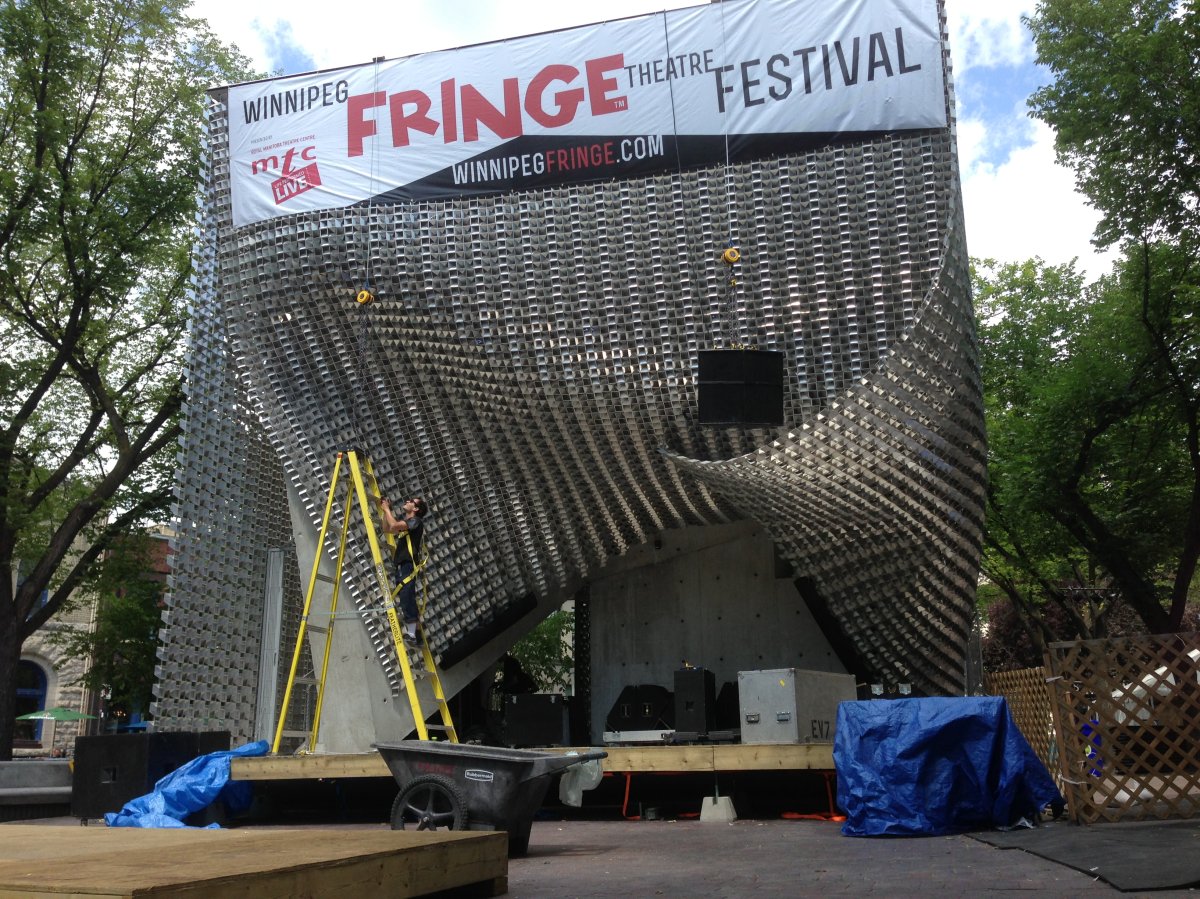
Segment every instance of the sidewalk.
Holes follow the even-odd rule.
[[[922,838],[854,838],[841,836],[839,824],[804,820],[741,820],[728,825],[692,821],[535,821],[528,856],[509,860],[509,895],[517,899],[562,899],[592,897],[696,897],[909,896],[997,896],[1068,897],[1102,895],[1146,896],[1160,898],[1200,895],[1200,891],[1160,891],[1126,894],[1093,877],[1020,850],[999,850],[964,835]]]

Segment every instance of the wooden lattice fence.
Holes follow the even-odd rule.
[[[1034,751],[1062,789],[1062,785],[1057,758],[1053,717],[1051,711],[1049,694],[1047,690],[1045,668],[1040,667],[1028,669],[990,673],[986,674],[986,688],[990,694],[1004,697],[1015,723]]]
[[[1078,823],[1153,818],[1188,818],[1200,815],[1200,633],[1128,637],[1051,644],[1046,655],[1047,681],[1063,788],[1071,818]]]

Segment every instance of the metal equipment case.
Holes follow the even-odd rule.
[[[853,675],[791,668],[738,672],[741,739],[744,744],[832,742],[838,703],[858,699]]]

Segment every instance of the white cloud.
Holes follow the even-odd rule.
[[[1029,0],[947,0],[947,23],[955,70],[960,73],[976,67],[1017,66],[1033,61],[1035,55],[1030,37],[1020,20],[1021,15],[1032,13],[1035,4]]]
[[[967,173],[972,173],[980,165],[980,161],[985,157],[989,136],[989,130],[986,124],[980,119],[962,119],[957,122],[957,145],[960,168],[965,177]]]
[[[312,57],[319,69],[360,64],[380,56],[391,58],[506,38],[694,5],[696,0],[607,0],[603,6],[556,1],[530,0],[521,4],[502,4],[489,0],[415,0],[386,5],[375,0],[338,0],[335,15],[328,1],[298,0],[273,8],[255,4],[249,17],[244,6],[223,0],[193,0],[192,14],[207,19],[218,37],[235,44],[265,72],[278,66],[270,57],[260,32],[277,30],[283,22],[290,24],[293,40]]]
[[[972,140],[987,125],[970,120],[960,124],[960,139],[966,135],[968,153],[959,152],[963,167],[963,191],[968,247],[973,256],[994,258],[1003,262],[1018,262],[1037,256],[1053,264],[1062,264],[1078,256],[1079,268],[1091,278],[1108,273],[1116,256],[1113,252],[1098,254],[1090,242],[1099,215],[1074,188],[1073,173],[1056,163],[1051,129],[1039,122],[1033,122],[1033,144],[1014,150],[1003,165],[993,165],[972,161]]]
[[[208,20],[217,34],[238,46],[264,70],[274,67],[260,33],[276,31],[283,22],[290,24],[295,41],[309,53],[320,68],[359,64],[381,55],[389,58],[546,31],[694,5],[698,0],[607,0],[603,6],[548,0],[528,0],[519,6],[520,16],[509,14],[515,7],[484,0],[418,0],[392,5],[370,0],[339,0],[334,16],[327,1],[296,0],[274,10],[261,5],[247,7],[224,0],[193,0],[192,13]],[[1022,64],[1033,60],[1033,48],[1019,18],[1033,11],[1034,0],[947,0],[947,17],[956,70],[961,73],[973,67]]]

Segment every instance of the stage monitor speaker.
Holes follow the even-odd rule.
[[[606,720],[606,731],[617,731],[674,730],[673,694],[663,686],[650,684],[625,686],[610,711]]]
[[[783,424],[784,390],[784,366],[783,353],[775,351],[739,349],[701,350],[698,355],[698,415],[700,424],[775,426]]]
[[[716,707],[715,677],[712,671],[704,668],[687,668],[674,671],[675,718],[676,732],[691,733],[703,736],[715,729]]]

